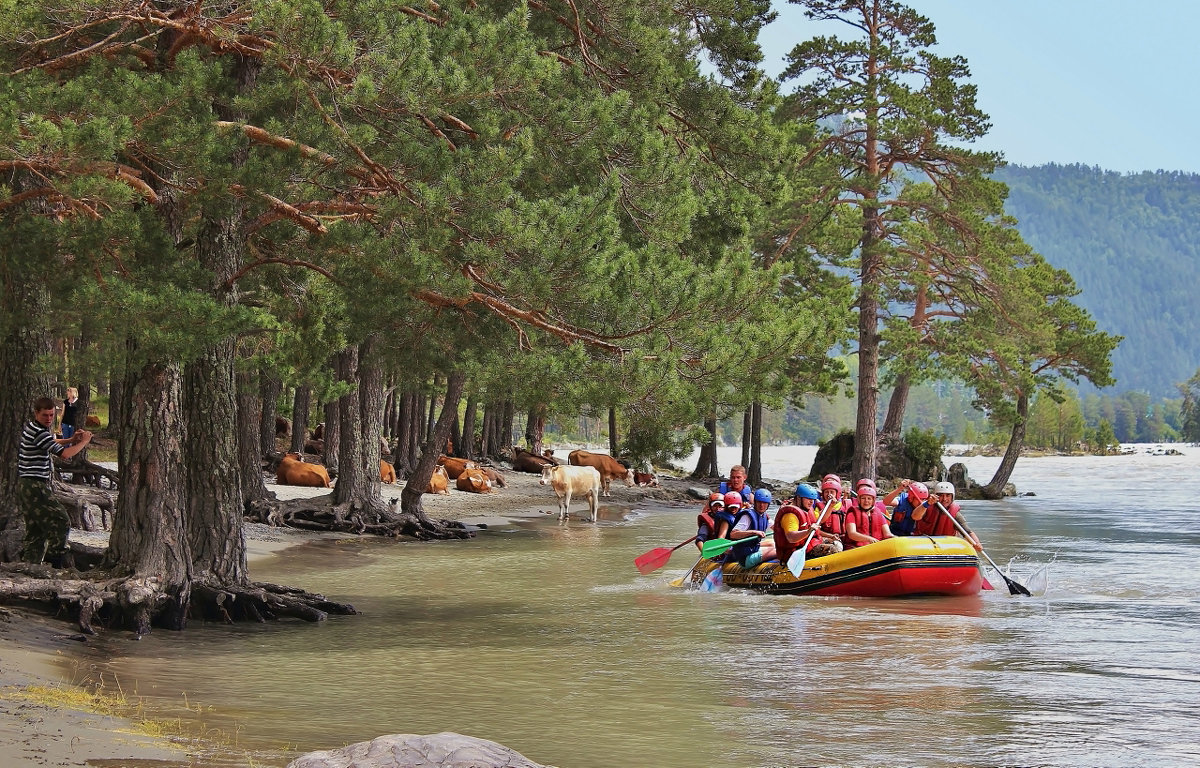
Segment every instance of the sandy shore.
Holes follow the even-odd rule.
[[[11,606],[0,608],[0,754],[4,768],[43,766],[85,768],[107,760],[109,765],[170,768],[194,765],[186,746],[164,737],[140,734],[132,721],[109,714],[98,714],[76,704],[45,696],[45,689],[74,690],[70,673],[62,663],[76,644],[87,641],[70,623]],[[505,471],[506,486],[486,495],[451,490],[448,496],[425,494],[423,507],[430,518],[458,520],[468,524],[488,527],[511,521],[557,516],[558,502],[551,488],[539,485],[539,476]],[[253,578],[253,562],[294,546],[319,538],[343,536],[250,524],[246,526],[247,554]],[[695,483],[664,478],[662,488],[630,488],[614,482],[611,497],[602,499],[602,504],[632,507],[648,503],[688,503],[686,489]],[[269,478],[268,487],[281,499],[321,495],[329,490],[278,486]],[[107,533],[72,531],[72,539],[100,545],[107,543]],[[582,520],[587,514],[586,500],[572,500],[572,520]],[[399,498],[402,483],[381,488],[384,499]]]

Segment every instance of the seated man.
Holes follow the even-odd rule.
[[[789,504],[782,506],[776,516],[772,526],[776,551],[781,562],[787,562],[795,551],[808,541],[806,553],[811,553],[821,542],[820,536],[815,535],[817,517],[816,502],[818,498],[817,490],[805,483],[797,487],[794,499],[795,504]]]
[[[769,490],[761,488],[754,492],[754,504],[740,510],[735,517],[733,527],[729,534],[729,538],[736,541],[745,540],[731,548],[731,558],[746,568],[752,568],[765,561],[776,557],[775,546],[770,542],[762,539],[770,533],[770,523],[767,511],[772,501],[772,496]]]
[[[906,479],[902,479],[899,486],[882,499],[886,506],[895,505],[890,516],[890,529],[895,536],[915,535],[916,529],[916,522],[924,516],[929,496],[928,488],[923,484]]]
[[[955,501],[956,486],[948,482],[939,482],[935,487],[936,502],[932,501],[927,505],[922,515],[917,519],[915,531],[917,535],[940,536],[957,536],[961,533],[951,521],[949,517],[953,517],[967,534],[967,539],[977,551],[982,551],[982,545],[961,514],[960,507]]]

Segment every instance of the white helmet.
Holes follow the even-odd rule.
[[[943,481],[936,484],[934,489],[934,493],[939,495],[942,494],[946,494],[955,495],[956,491],[955,487],[952,483]]]

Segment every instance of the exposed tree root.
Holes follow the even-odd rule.
[[[153,625],[182,630],[188,619],[229,623],[240,621],[264,622],[284,617],[293,617],[312,622],[324,621],[330,614],[347,615],[356,613],[353,606],[328,600],[321,595],[269,583],[249,583],[245,585],[216,585],[196,580],[183,590],[165,590],[156,579],[113,575],[102,572],[81,573],[73,570],[56,570],[45,564],[32,565],[19,563],[0,565],[0,602],[34,604],[52,613],[66,613],[76,618],[81,632],[95,635],[97,625],[106,628],[131,628],[138,636],[148,633]]]
[[[445,519],[434,521],[422,512],[399,512],[395,500],[387,505],[374,505],[356,501],[348,504],[334,505],[332,493],[318,497],[283,500],[261,500],[251,504],[248,519],[272,525],[313,530],[412,538],[421,540],[469,538],[474,534],[462,522]]]

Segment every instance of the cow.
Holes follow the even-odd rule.
[[[515,471],[536,474],[540,474],[545,467],[555,465],[549,460],[517,446],[513,446],[513,467]]]
[[[559,521],[565,520],[569,513],[569,506],[573,496],[587,495],[591,522],[595,522],[598,517],[598,503],[601,484],[601,473],[593,467],[584,466],[552,465],[544,468],[539,483],[543,485],[551,485],[559,499]]]
[[[466,467],[458,476],[456,480],[456,487],[458,490],[478,493],[488,493],[492,492],[492,485],[486,474],[479,467]]]
[[[324,422],[320,422],[317,426],[313,431],[312,435],[312,439],[317,440],[324,440],[324,430],[325,426]]]
[[[287,436],[290,432],[291,425],[288,419],[280,416],[275,416],[275,433],[276,437],[282,437]]]
[[[443,454],[438,457],[438,464],[445,467],[449,478],[456,479],[468,468],[478,468],[478,464],[471,460],[447,456]]]
[[[450,495],[448,489],[449,479],[444,466],[435,466],[434,471],[425,489],[425,493],[435,494]]]
[[[501,473],[497,470],[491,467],[480,467],[481,470],[487,475],[493,486],[504,487],[508,487]]]
[[[390,484],[394,484],[396,481],[396,476],[394,468],[391,464],[384,460],[380,460],[380,464],[381,482]]]
[[[304,442],[304,453],[320,456],[324,454],[324,441],[319,439],[311,439]]]
[[[607,454],[594,453],[582,450],[573,450],[568,457],[569,465],[594,467],[599,473],[602,480],[602,496],[611,496],[610,483],[612,479],[622,479],[628,487],[634,486],[633,470],[625,466],[618,460]]]
[[[558,465],[564,465],[568,463],[561,459],[555,457],[553,449],[544,449],[542,453],[542,457],[551,463]]]
[[[659,487],[659,482],[656,476],[653,472],[644,472],[634,471],[634,483],[640,487]]]
[[[99,429],[101,426],[101,422],[99,416],[91,414],[85,416],[85,429]]]
[[[304,463],[299,453],[286,453],[277,467],[277,484],[282,485],[313,487],[331,487],[329,476],[325,468],[318,464]]]

